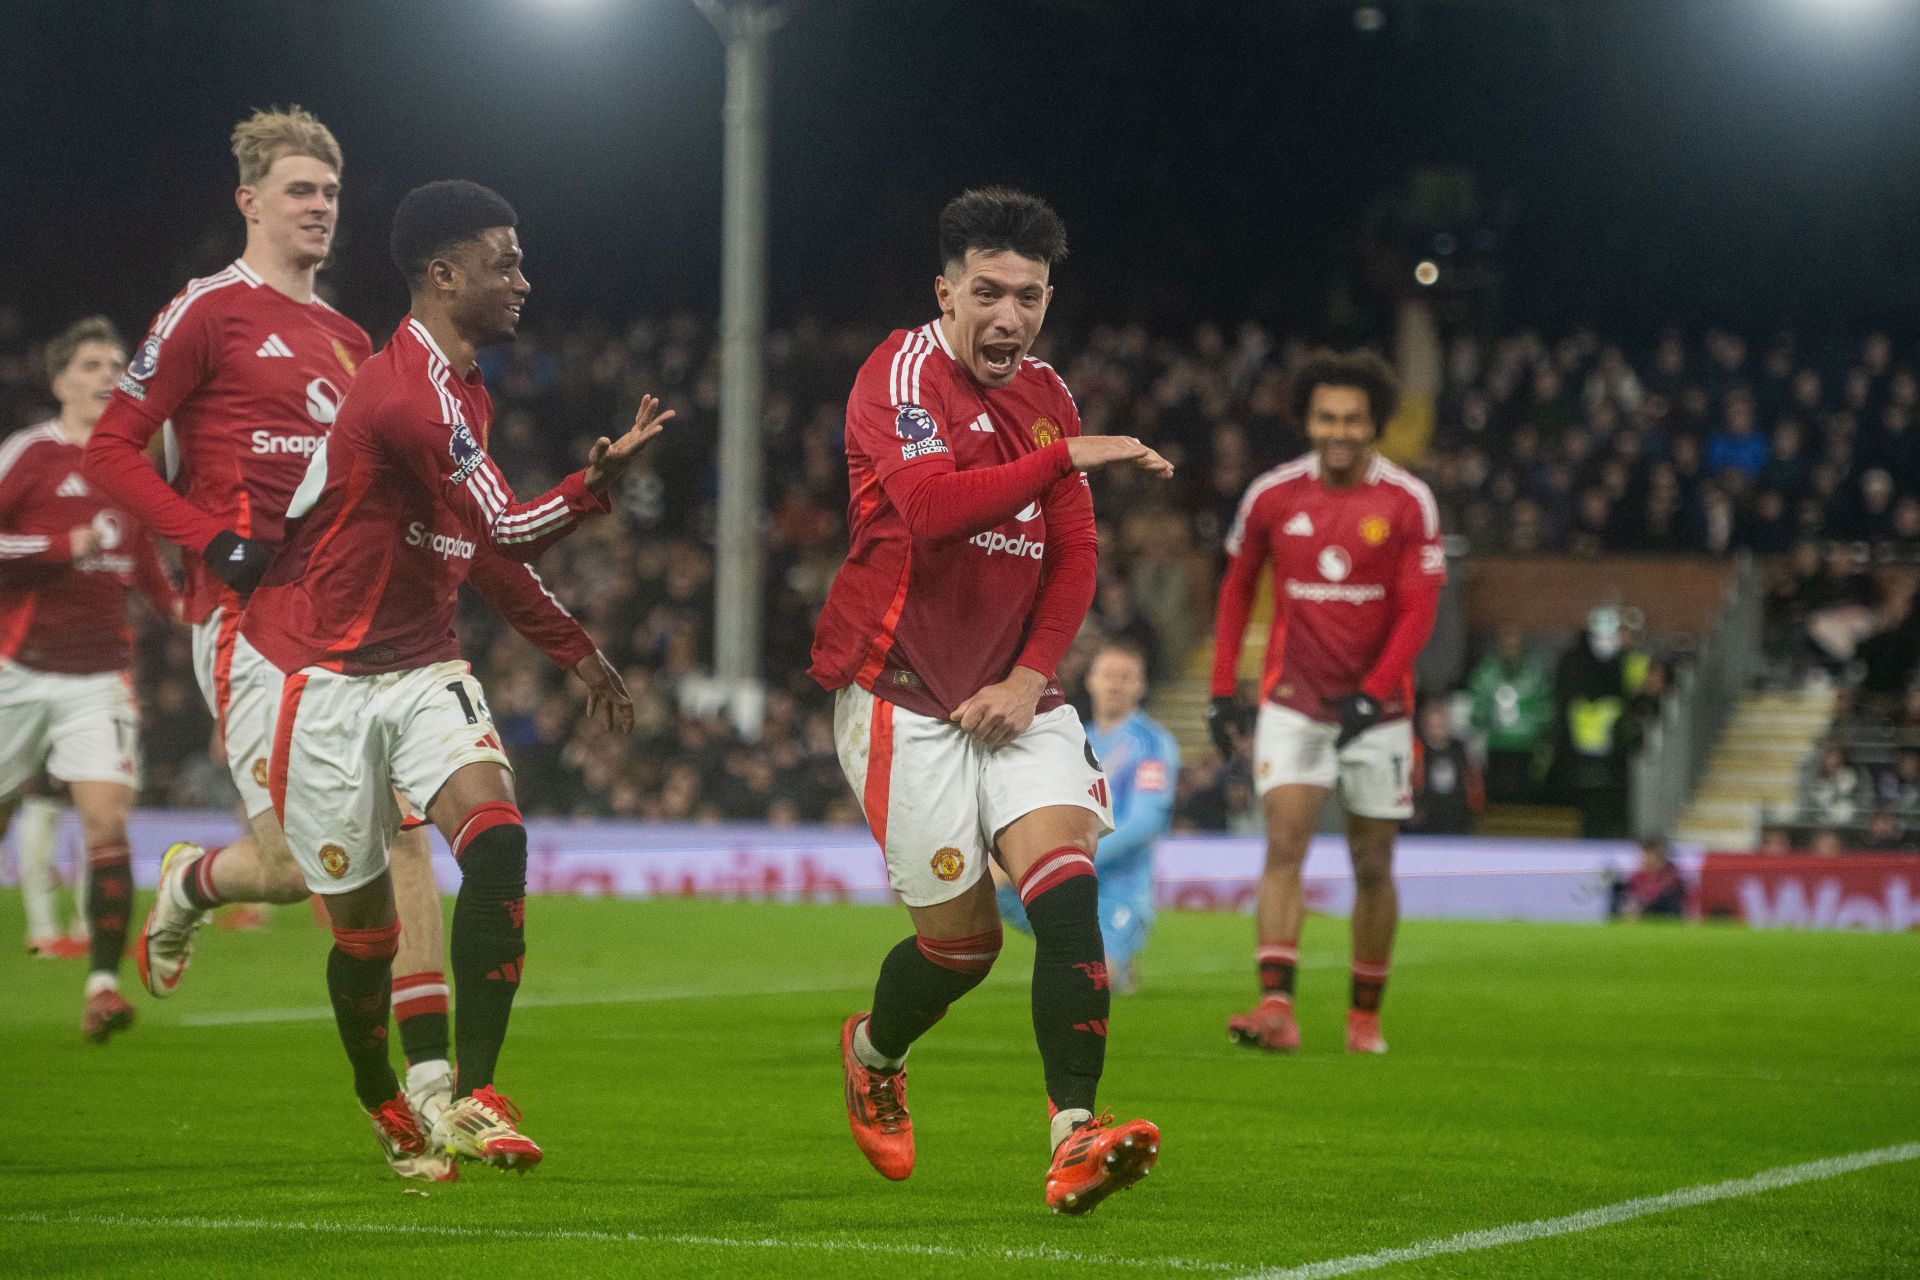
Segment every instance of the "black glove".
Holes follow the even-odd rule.
[[[203,559],[211,572],[229,587],[242,594],[250,593],[264,575],[273,559],[276,548],[271,544],[256,540],[242,538],[233,532],[224,530],[212,538],[202,552]]]
[[[1235,732],[1243,739],[1252,735],[1252,715],[1235,694],[1212,697],[1208,711],[1208,728],[1215,746],[1223,760],[1232,760],[1235,749]]]
[[[1341,698],[1324,700],[1328,708],[1338,712],[1340,728],[1335,745],[1336,751],[1342,749],[1356,737],[1379,722],[1382,709],[1379,702],[1362,691]]]

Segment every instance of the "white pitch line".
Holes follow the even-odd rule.
[[[637,1004],[713,998],[744,998],[864,990],[871,984],[869,980],[849,979],[841,981],[746,988],[664,988],[641,992],[599,993],[545,997],[527,994],[519,995],[514,1002],[516,1009],[535,1007],[572,1007],[617,1004]],[[190,1027],[206,1027],[334,1020],[334,1013],[329,1007],[314,1006],[238,1010],[185,1016],[179,1024]]]
[[[1427,1240],[1411,1245],[1298,1266],[1250,1272],[1240,1280],[1324,1280],[1439,1256],[1480,1251],[1538,1239],[1580,1233],[1629,1220],[1712,1202],[1749,1196],[1802,1183],[1826,1179],[1877,1166],[1920,1159],[1920,1141],[1775,1168],[1749,1177],[1680,1189],[1655,1196],[1632,1199],[1555,1218],[1536,1220]]]
[[[1143,1259],[1079,1253],[1046,1246],[1028,1247],[976,1248],[863,1240],[850,1237],[738,1237],[683,1233],[651,1233],[558,1228],[542,1230],[403,1223],[387,1224],[334,1221],[288,1221],[266,1218],[235,1218],[27,1213],[0,1215],[2,1224],[142,1229],[409,1236],[541,1242],[576,1242],[760,1250],[842,1252],[975,1261],[988,1260],[1209,1272],[1238,1270],[1237,1264],[1179,1257]]]
[[[849,978],[835,981],[741,988],[685,987],[621,993],[594,993],[548,997],[521,993],[514,1002],[517,1009],[541,1007],[562,1008],[601,1005],[645,1004],[683,1000],[744,998],[870,990],[871,978]],[[178,1025],[197,1028],[305,1022],[331,1022],[335,1015],[329,1006],[251,1008],[182,1016]],[[1246,966],[1238,964],[1231,966],[1182,968],[1165,972],[1166,977],[1201,976],[1238,971]],[[1302,969],[1345,968],[1345,961],[1318,960],[1302,963]]]

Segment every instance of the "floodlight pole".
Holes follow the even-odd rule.
[[[763,647],[761,608],[763,585],[763,355],[766,314],[767,144],[768,54],[771,36],[787,17],[785,6],[763,0],[693,0],[725,42],[726,61],[719,450],[715,632],[715,674],[739,693],[758,683]]]

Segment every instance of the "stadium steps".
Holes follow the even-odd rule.
[[[1577,838],[1580,833],[1580,819],[1578,809],[1562,806],[1515,804],[1490,804],[1481,816],[1480,834],[1491,836],[1529,838]]]
[[[1678,824],[1676,835],[1716,849],[1748,849],[1756,845],[1764,810],[1790,807],[1796,799],[1801,764],[1831,726],[1834,694],[1825,688],[1798,691],[1753,693],[1743,698],[1714,751],[1694,798]]]

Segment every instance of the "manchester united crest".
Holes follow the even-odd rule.
[[[323,869],[335,879],[343,878],[349,867],[349,859],[345,850],[338,845],[328,844],[322,846],[318,854],[318,859]]]
[[[1031,428],[1031,434],[1036,448],[1044,448],[1062,439],[1061,429],[1045,417],[1041,417],[1034,422]]]
[[[356,373],[356,364],[347,349],[339,340],[335,339],[332,344],[333,353],[346,372],[350,375]]]
[[[1369,546],[1379,546],[1386,540],[1390,532],[1389,522],[1384,517],[1368,516],[1361,521],[1359,528],[1361,539]]]
[[[937,851],[931,860],[931,867],[936,877],[943,882],[952,882],[962,874],[965,868],[965,859],[957,848],[943,847]]]
[[[267,759],[257,757],[253,762],[251,768],[251,775],[256,785],[266,787],[269,783],[269,772]]]

